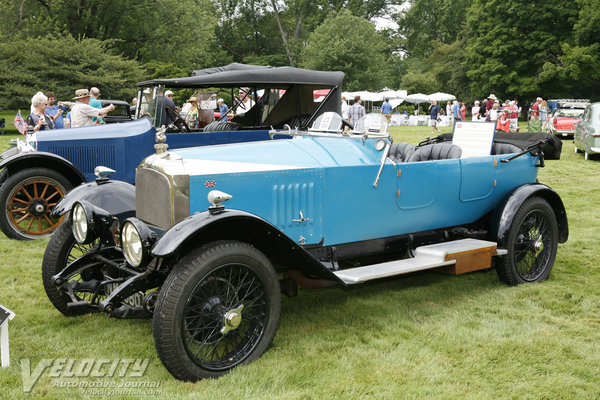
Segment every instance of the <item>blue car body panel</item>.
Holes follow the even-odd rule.
[[[208,148],[174,150],[187,163],[190,176],[190,214],[207,210],[207,192],[216,189],[233,195],[226,208],[243,210],[261,217],[279,229],[294,241],[309,244],[335,245],[471,223],[493,211],[499,202],[519,185],[536,182],[538,157],[527,154],[508,163],[499,162],[508,155],[403,163],[396,164],[387,158],[377,188],[373,185],[379,169],[383,152],[375,149],[375,140],[363,141],[359,138],[302,137],[289,140],[240,144],[233,146],[216,146]],[[221,163],[210,167],[199,167],[205,161]]]
[[[37,150],[56,154],[66,159],[75,165],[83,174],[88,182],[95,179],[93,171],[96,166],[101,165],[114,169],[116,172],[112,177],[117,180],[121,180],[131,183],[135,183],[135,169],[144,158],[154,152],[155,136],[156,131],[148,118],[141,118],[135,121],[106,125],[46,131],[38,132],[37,137]],[[270,138],[267,130],[251,130],[249,131],[230,131],[199,133],[166,133],[167,143],[171,149],[195,146],[201,146],[249,141],[266,140]]]

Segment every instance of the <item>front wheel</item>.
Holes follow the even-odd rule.
[[[169,372],[178,379],[190,381],[221,376],[238,365],[250,362],[262,355],[270,345],[277,330],[281,307],[281,298],[278,279],[273,267],[265,255],[249,244],[235,241],[219,241],[203,246],[182,259],[174,268],[160,290],[153,316],[153,336],[158,355]]]
[[[4,210],[0,213],[0,227],[7,237],[19,240],[29,240],[48,236],[52,234],[62,222],[62,218],[56,218],[49,215],[54,207],[72,187],[71,183],[61,174],[53,170],[45,168],[28,168],[19,171],[7,177],[0,188],[0,204]]]
[[[42,279],[44,288],[49,299],[56,309],[66,316],[74,316],[89,313],[90,311],[79,309],[70,309],[67,304],[73,300],[68,293],[60,290],[52,281],[52,277],[60,272],[69,264],[77,258],[87,253],[91,247],[95,245],[97,241],[87,245],[79,244],[75,239],[73,235],[70,221],[59,227],[55,234],[50,240],[45,251],[42,264]],[[90,268],[84,270],[72,277],[67,284],[71,286],[73,293],[77,300],[86,300],[92,303],[96,303],[105,297],[92,290],[93,283],[103,280],[103,276],[96,267],[90,265]]]
[[[547,201],[538,197],[532,197],[523,202],[516,214],[509,230],[506,246],[508,254],[503,257],[497,268],[500,280],[510,285],[515,285],[523,283],[540,282],[548,278],[554,263],[558,244],[558,224],[553,210]]]

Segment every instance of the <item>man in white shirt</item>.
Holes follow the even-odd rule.
[[[95,108],[89,105],[90,97],[90,92],[86,89],[79,89],[75,91],[76,96],[72,99],[77,101],[71,107],[71,127],[79,127],[94,125],[93,118],[103,117],[110,111],[114,110],[115,106],[112,104],[100,109]]]
[[[255,104],[255,103],[251,98],[250,88],[240,88],[238,92],[238,98],[234,100],[235,102],[235,109],[234,113],[237,115],[243,115],[251,109]]]

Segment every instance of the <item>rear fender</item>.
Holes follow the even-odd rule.
[[[263,219],[247,212],[236,210],[225,210],[221,212],[212,214],[204,212],[192,215],[170,228],[157,242],[152,249],[152,254],[156,257],[170,257],[176,253],[182,255],[204,244],[219,240],[238,240],[251,244],[265,254],[275,266],[285,269],[295,269],[303,272],[313,277],[341,283],[339,279],[328,269],[303,248],[292,240],[282,232]]]
[[[85,177],[77,167],[69,161],[55,154],[46,152],[36,152],[19,153],[1,161],[0,166],[5,177],[10,175],[17,171],[29,168],[41,167],[51,169],[59,173],[65,177],[71,182],[74,187],[86,181]]]
[[[511,224],[519,208],[524,201],[531,197],[540,197],[545,199],[550,204],[554,211],[558,225],[559,243],[565,243],[568,238],[568,222],[565,208],[560,197],[554,190],[547,186],[542,184],[536,183],[521,186],[508,195],[503,202],[494,212],[491,217],[490,224],[490,234],[494,240],[498,242],[500,247],[504,247]]]
[[[54,208],[52,215],[57,217],[65,214],[69,212],[75,202],[84,200],[95,206],[104,210],[116,217],[121,221],[129,217],[135,216],[135,186],[125,182],[105,179],[99,179],[94,182],[84,183],[67,193],[59,203]]]

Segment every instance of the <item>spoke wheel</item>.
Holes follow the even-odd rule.
[[[72,186],[66,178],[55,171],[43,168],[33,168],[20,171],[8,177],[0,188],[0,202],[3,206],[4,212],[0,214],[0,226],[5,234],[11,238],[21,240],[29,240],[48,236],[52,234],[63,221],[63,217],[57,218],[49,216],[52,210]]]
[[[153,328],[155,343],[159,356],[165,366],[176,378],[190,381],[219,376],[240,364],[252,361],[264,353],[272,341],[278,325],[281,303],[278,279],[268,259],[254,247],[240,242],[227,241],[213,243],[191,253],[175,267],[161,288],[154,313]]]
[[[51,282],[52,277],[61,271],[69,264],[76,259],[87,253],[90,248],[96,244],[98,240],[90,244],[83,245],[76,242],[73,236],[71,228],[71,223],[67,222],[59,227],[56,233],[50,240],[45,252],[42,264],[42,277],[44,288],[49,299],[54,306],[62,313],[67,316],[73,316],[88,313],[90,312],[79,309],[75,310],[68,308],[66,304],[74,300],[69,295],[61,290]],[[104,278],[100,268],[100,264],[93,264],[80,274],[76,274],[67,281],[74,287],[80,283],[87,284],[88,287],[80,290],[74,289],[74,294],[77,300],[85,300],[95,304],[107,297],[102,290],[98,293],[92,289],[94,281],[100,281]]]
[[[498,269],[498,273],[501,280],[506,283],[512,285],[531,282],[539,282],[547,279],[552,269],[556,254],[558,242],[558,228],[555,215],[551,207],[545,199],[534,197],[525,201],[516,214],[510,229],[506,245],[508,252],[503,258],[503,262]]]

